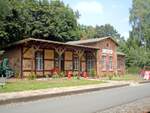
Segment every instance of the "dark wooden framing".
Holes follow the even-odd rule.
[[[74,60],[75,50],[82,50],[84,51],[83,55],[85,55],[85,60],[82,60],[82,56],[79,60],[79,64],[80,64],[79,68],[81,68],[77,71],[83,70],[81,69],[82,67],[82,63],[85,63],[86,64],[85,71],[87,71],[87,53],[88,51],[93,52],[95,51],[95,49],[91,49],[91,50],[88,48],[89,49],[85,48],[76,47],[76,49],[73,48],[75,47],[68,46],[64,46],[52,44],[45,44],[41,43],[39,45],[39,43],[37,44],[33,42],[27,43],[29,44],[25,43],[25,44],[21,46],[21,77],[23,77],[23,72],[29,72],[33,71],[36,75],[38,71],[39,72],[43,72],[43,75],[46,74],[44,73],[52,70],[46,70],[45,67],[45,61],[54,61],[54,68],[56,67],[55,64],[55,51],[56,53],[55,48],[59,47],[57,48],[65,48],[65,51],[63,52],[64,57],[63,55],[64,59],[63,57],[64,67],[64,71],[68,71],[66,70],[65,69],[65,61],[72,62],[72,71],[74,71]],[[33,47],[37,46],[38,46],[38,49],[33,52],[35,52],[34,54],[34,67],[33,65],[34,69],[32,70],[33,69],[29,70],[31,69],[27,70],[29,69],[23,69],[23,60],[32,60],[32,58],[30,58],[24,57],[24,55],[29,49],[29,48]],[[43,53],[43,70],[36,70],[36,57],[35,59],[36,55],[35,54],[38,50],[39,51]],[[45,50],[53,50],[54,52],[54,57],[53,59],[49,59],[45,58]],[[72,52],[72,60],[66,60],[65,58],[65,54],[64,54],[67,50],[68,53],[69,51]],[[25,46],[26,48],[24,51]],[[34,46],[29,46],[32,45]],[[79,57],[78,54],[77,56]]]

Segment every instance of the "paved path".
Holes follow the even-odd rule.
[[[0,106],[0,113],[94,113],[102,111],[112,107],[119,106],[119,105],[127,103],[150,96],[150,84],[148,83],[142,85],[125,87],[106,90],[93,92],[91,93],[87,93],[75,95],[60,97],[47,99],[35,101],[33,102],[20,103],[7,105],[3,106]]]

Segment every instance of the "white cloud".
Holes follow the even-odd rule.
[[[75,10],[78,10],[80,15],[81,15],[78,21],[80,23],[86,25],[91,25],[95,26],[97,23],[98,25],[97,21],[100,20],[103,14],[103,5],[102,7],[101,3],[98,2],[93,0],[94,1],[90,0],[85,0],[87,1],[80,1],[76,4],[73,6],[74,11]]]
[[[94,1],[81,1],[73,8],[76,10],[78,10],[82,17],[82,15],[86,15],[89,14],[87,15],[93,14],[91,15],[96,14],[102,14],[103,13],[103,9],[102,5],[98,2]]]

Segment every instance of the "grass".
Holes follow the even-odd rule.
[[[100,81],[88,80],[81,79],[81,80],[74,79],[70,80],[62,79],[54,79],[50,80],[17,80],[12,82],[8,82],[3,88],[1,86],[0,89],[0,93],[9,92],[15,92],[19,91],[32,90],[42,89],[51,88],[66,87],[75,86],[86,85],[95,84],[99,84],[104,83],[104,81]]]
[[[141,79],[138,75],[126,74],[128,75],[123,75],[119,77],[120,76],[115,76],[111,79],[113,80],[122,81],[120,80],[128,81],[132,81],[130,80],[135,81],[141,80]]]

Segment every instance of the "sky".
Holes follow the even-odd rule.
[[[123,36],[127,39],[129,35],[129,31],[131,30],[131,27],[129,23],[129,9],[131,8],[132,4],[132,0],[61,0],[66,4],[67,4],[75,11],[77,11],[78,10],[81,16],[80,17],[78,20],[79,23],[85,25],[90,25],[94,26],[99,25],[109,24],[113,25],[116,30]]]

